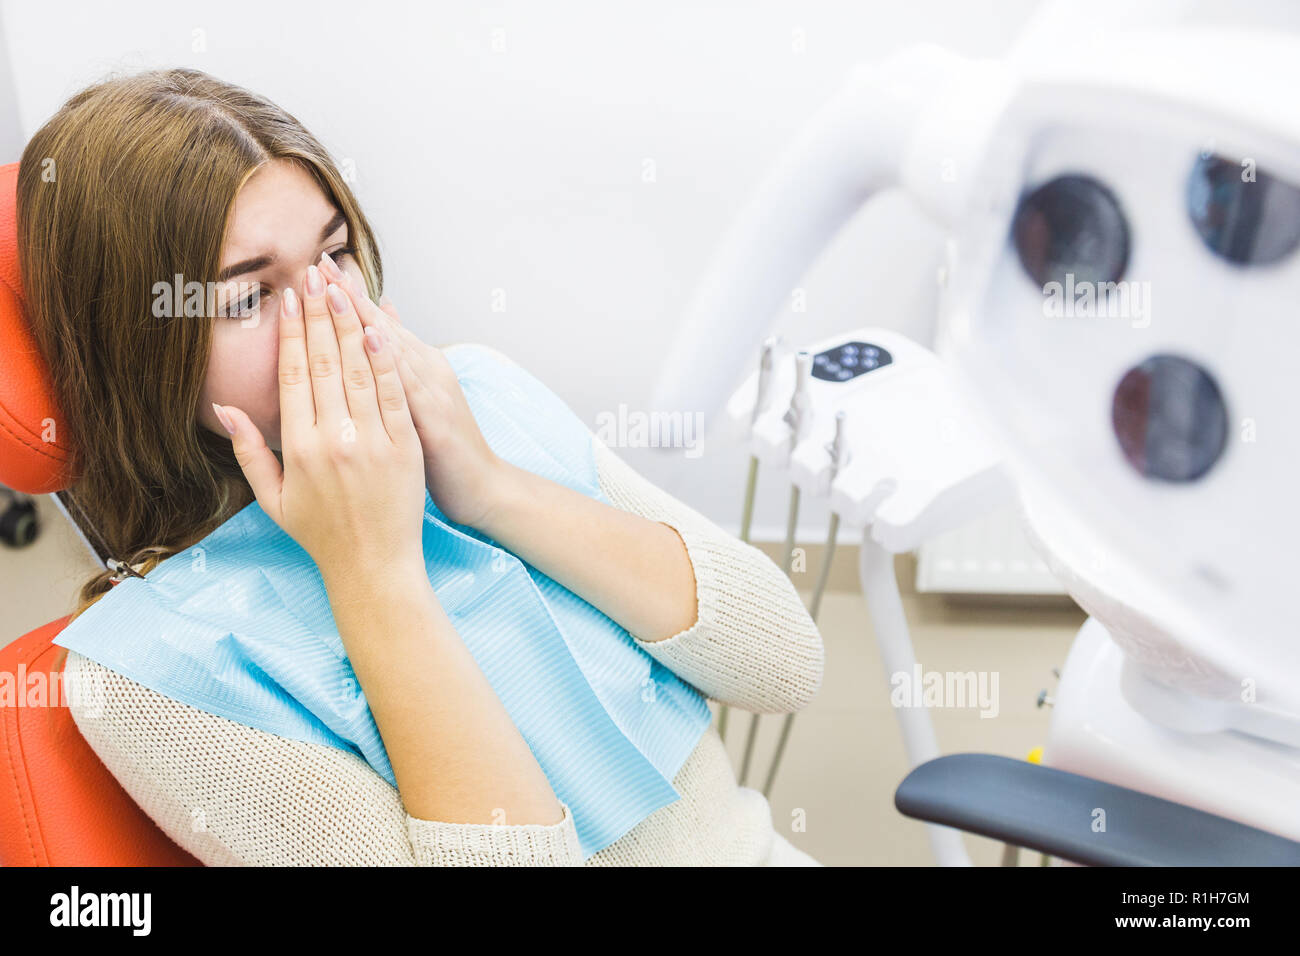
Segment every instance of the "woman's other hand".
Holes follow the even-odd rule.
[[[369,299],[364,290],[324,254],[321,258],[321,270],[330,280],[342,286],[364,325],[382,333],[393,347],[411,415],[422,448],[426,486],[435,503],[451,521],[480,529],[504,491],[508,469],[482,436],[453,369],[442,350],[424,343],[401,325],[394,308],[383,310]]]
[[[397,365],[399,353],[374,330],[365,329],[349,297],[314,266],[309,266],[301,302],[290,288],[282,296],[279,324],[279,379],[283,468],[248,415],[234,406],[213,406],[232,437],[235,455],[260,505],[274,521],[309,553],[326,579],[359,567],[392,566],[394,562],[413,562],[423,569],[424,464],[420,442]]]

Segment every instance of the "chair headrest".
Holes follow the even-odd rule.
[[[72,481],[71,431],[57,408],[46,362],[38,349],[26,320],[17,244],[16,207],[17,163],[0,166],[0,484],[31,494],[49,493],[65,489]]]

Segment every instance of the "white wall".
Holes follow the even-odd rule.
[[[18,157],[27,138],[20,126],[13,74],[8,55],[8,45],[5,39],[5,26],[3,17],[0,17],[0,164],[10,162]]]
[[[261,92],[294,113],[340,158],[356,163],[356,188],[381,237],[390,293],[410,325],[432,342],[480,341],[505,351],[548,383],[593,427],[601,411],[645,407],[675,324],[722,234],[785,142],[838,86],[851,65],[926,39],[968,54],[996,55],[1006,49],[1035,5],[1034,0],[867,2],[669,2],[323,3],[304,5],[245,2],[26,3],[0,0],[24,142],[68,95],[112,70],[188,64]],[[929,341],[939,236],[900,196],[885,196],[864,211],[807,277],[807,313],[784,318],[778,331],[798,342],[866,322],[893,327]],[[739,448],[708,439],[699,458],[632,448],[621,451],[635,468],[726,527],[737,527],[745,456]],[[784,525],[785,489],[761,481],[755,532],[779,538]],[[821,539],[826,514],[809,502],[802,525],[809,539]],[[492,310],[497,289],[505,291],[505,312]],[[643,181],[649,160],[656,179]]]

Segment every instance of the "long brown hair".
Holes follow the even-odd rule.
[[[199,424],[198,404],[210,356],[212,316],[154,316],[155,285],[181,274],[186,282],[216,282],[234,198],[249,176],[266,163],[282,158],[301,163],[341,211],[372,297],[382,292],[382,266],[371,227],[328,152],[293,116],[261,96],[192,69],[167,69],[109,78],[74,95],[34,136],[22,154],[17,183],[18,248],[29,321],[49,368],[61,416],[55,427],[68,429],[75,455],[75,479],[69,490],[83,529],[115,558],[147,570],[199,540],[255,498],[226,440]],[[113,585],[106,569],[83,583],[73,615],[79,615]]]

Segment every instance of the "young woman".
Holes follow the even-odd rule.
[[[78,93],[33,137],[22,157],[18,187],[19,250],[30,318],[79,454],[75,502],[110,551],[146,575],[162,559],[192,546],[254,499],[319,567],[338,629],[392,763],[396,789],[350,751],[282,738],[171,700],[70,651],[67,678],[97,681],[96,708],[71,706],[80,731],[131,796],[176,842],[207,864],[577,865],[584,863],[570,814],[439,604],[422,562],[421,519],[425,489],[451,520],[478,529],[606,614],[651,656],[710,698],[763,714],[798,711],[818,692],[824,668],[821,639],[790,582],[771,561],[646,482],[592,435],[604,503],[506,463],[484,441],[444,352],[417,339],[382,298],[382,269],[371,227],[325,150],[293,117],[263,98],[194,70],[166,70],[109,80]],[[738,786],[718,734],[710,727],[673,782],[682,796],[585,861],[589,864],[813,864],[776,832],[763,796]],[[158,315],[155,287],[177,275],[215,282],[216,307],[210,315]],[[78,615],[112,586],[104,571],[83,586]]]

